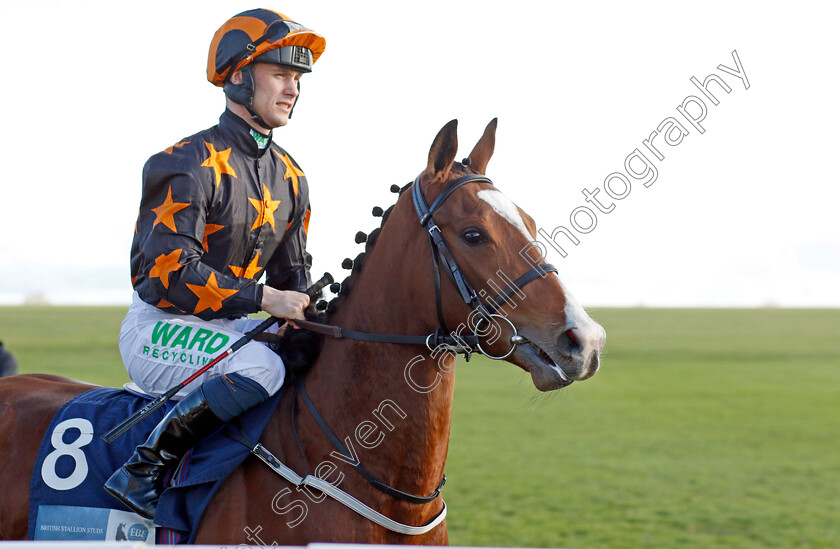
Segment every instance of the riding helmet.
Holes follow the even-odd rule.
[[[237,14],[216,31],[209,49],[207,72],[207,79],[215,85],[223,88],[229,98],[251,110],[255,83],[249,66],[253,63],[273,63],[288,66],[302,72],[311,72],[314,63],[325,50],[325,40],[322,36],[279,13],[265,9],[254,9]],[[228,78],[237,70],[242,70],[243,83],[233,85]]]

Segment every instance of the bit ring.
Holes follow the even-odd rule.
[[[480,340],[478,335],[478,331],[481,325],[481,321],[477,324],[474,333],[478,350],[486,357],[496,360],[501,360],[506,358],[512,354],[518,344],[524,340],[523,336],[519,336],[515,325],[505,316],[493,313],[481,320],[490,319],[490,318],[496,317],[506,321],[513,331],[513,334],[510,339],[511,347],[507,353],[499,356],[494,356],[486,352],[481,346]]]

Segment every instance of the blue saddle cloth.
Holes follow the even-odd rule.
[[[130,456],[136,446],[143,443],[151,430],[175,404],[170,402],[110,445],[99,438],[124,419],[147,404],[148,400],[120,389],[108,388],[94,388],[76,397],[57,410],[41,444],[31,480],[28,538],[34,540],[39,509],[52,512],[59,506],[110,509],[125,511],[129,510],[104,490],[103,484]],[[155,525],[170,530],[168,540],[177,543],[190,543],[194,538],[202,514],[221,483],[249,455],[249,449],[225,434],[223,429],[198,443],[173,474],[158,504]],[[259,439],[282,394],[282,390],[271,398],[241,415],[233,421],[252,441]],[[162,541],[159,528],[158,543]]]

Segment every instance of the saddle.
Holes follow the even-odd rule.
[[[204,510],[221,484],[248,455],[250,450],[227,434],[227,428],[237,429],[253,440],[258,441],[282,394],[282,389],[274,396],[235,419],[225,428],[199,442],[167,477],[167,487],[160,498],[154,523],[131,512],[102,488],[106,479],[128,459],[136,446],[144,442],[149,433],[175,403],[171,402],[109,445],[99,438],[128,416],[144,406],[151,399],[131,383],[122,389],[95,388],[79,395],[61,407],[54,416],[41,443],[31,478],[28,540],[123,540],[162,544],[191,543]]]

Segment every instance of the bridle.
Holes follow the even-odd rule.
[[[440,327],[436,333],[451,334],[446,325],[443,314],[440,273],[440,267],[442,263],[464,301],[479,318],[473,329],[473,346],[466,345],[464,341],[459,342],[458,348],[450,350],[464,354],[468,361],[471,352],[477,349],[484,355],[494,359],[504,359],[514,351],[517,344],[524,342],[523,338],[519,336],[515,326],[507,317],[497,313],[500,306],[530,282],[557,270],[553,265],[543,264],[533,268],[507,286],[485,305],[473,287],[466,278],[446,243],[440,230],[434,220],[433,215],[456,190],[469,183],[476,182],[493,183],[486,175],[470,174],[458,178],[449,184],[429,207],[421,191],[420,176],[412,184],[412,200],[421,225],[427,232],[432,250],[433,264],[433,276],[437,314]],[[506,354],[499,356],[492,356],[480,347],[479,333],[491,323],[494,317],[507,323],[513,331],[510,350]]]
[[[452,181],[428,207],[422,192],[419,175],[411,186],[412,200],[421,225],[429,237],[433,261],[433,277],[436,309],[439,326],[435,332],[426,336],[383,334],[357,331],[308,321],[294,321],[302,328],[341,339],[346,338],[360,341],[405,344],[423,344],[431,351],[441,347],[456,353],[463,354],[468,362],[472,353],[478,352],[492,359],[503,359],[508,357],[518,345],[527,342],[518,332],[514,324],[505,316],[498,313],[499,308],[515,294],[520,293],[527,284],[552,272],[557,273],[556,267],[546,263],[534,267],[499,291],[493,298],[482,302],[480,295],[467,280],[445,241],[433,216],[454,192],[468,183],[493,183],[487,176],[479,174],[469,174]],[[443,314],[441,283],[441,263],[462,298],[478,319],[472,328],[472,333],[460,334],[460,328],[453,333],[448,329]],[[510,339],[510,349],[504,355],[494,356],[481,347],[480,334],[488,328],[495,318],[509,325],[513,333]]]
[[[468,183],[493,183],[487,176],[478,174],[470,174],[458,178],[449,184],[429,207],[421,191],[420,176],[413,182],[411,191],[414,206],[421,225],[429,236],[433,259],[433,276],[436,306],[439,328],[432,334],[425,336],[371,333],[346,329],[314,322],[296,320],[295,324],[305,329],[334,337],[371,342],[409,344],[424,344],[431,351],[442,345],[449,351],[464,354],[467,360],[475,350],[493,359],[503,359],[510,355],[518,345],[528,341],[519,335],[514,324],[505,316],[498,313],[499,308],[516,293],[520,293],[523,287],[535,280],[557,270],[553,265],[545,264],[534,267],[498,292],[496,296],[483,303],[480,296],[466,278],[444,239],[440,229],[435,222],[433,216],[454,192]],[[444,476],[430,496],[417,496],[403,492],[387,485],[375,477],[358,462],[330,429],[307,394],[302,377],[296,382],[296,390],[321,429],[338,451],[375,488],[394,497],[413,503],[428,503],[437,498],[446,480]],[[441,285],[441,263],[464,301],[478,317],[472,333],[463,335],[448,330],[443,313]],[[510,339],[511,347],[506,354],[499,356],[490,355],[480,346],[479,333],[488,327],[494,318],[504,321],[511,327],[513,334]],[[293,427],[299,447],[304,452],[294,424],[295,411],[293,407]],[[270,464],[266,457],[260,458]]]

